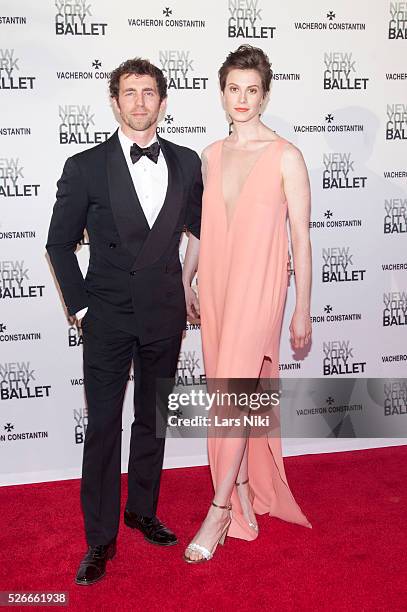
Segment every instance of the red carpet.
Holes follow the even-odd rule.
[[[211,497],[211,489],[208,468],[193,468],[164,471],[158,516],[176,531],[181,541],[180,545],[164,549],[146,543],[140,534],[121,526],[117,556],[108,565],[108,574],[102,582],[91,587],[80,587],[72,584],[77,565],[86,549],[79,506],[79,480],[0,488],[2,523],[0,557],[0,590],[69,590],[70,610],[197,611],[259,610],[292,611],[399,611],[407,609],[407,576],[406,565],[407,535],[407,446],[286,458],[286,467],[289,481],[299,503],[313,524],[313,531],[265,516],[259,517],[260,535],[256,541],[250,543],[228,538],[211,562],[195,566],[187,565],[181,558],[183,550],[204,516]]]

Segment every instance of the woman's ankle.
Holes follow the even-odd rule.
[[[218,520],[223,522],[225,519],[229,518],[230,514],[230,510],[221,507],[215,506],[212,503],[209,508],[207,516],[208,516],[213,519]],[[227,504],[222,504],[222,506],[226,505]]]

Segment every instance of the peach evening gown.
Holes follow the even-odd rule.
[[[245,176],[239,195],[233,203],[227,205],[224,196],[222,165],[224,140],[216,141],[207,148],[207,170],[204,192],[198,277],[203,355],[207,379],[279,378],[279,347],[282,319],[288,283],[288,240],[286,223],[287,205],[282,185],[280,162],[283,149],[287,141],[279,137],[255,153],[251,152],[243,167],[236,168],[236,180]],[[253,509],[256,514],[267,514],[308,527],[312,527],[297,504],[289,487],[283,463],[280,434],[274,432],[272,436],[248,437],[248,477],[254,494]],[[242,445],[240,440],[217,436],[208,436],[208,450],[211,473],[214,486],[226,479],[233,465],[234,449]],[[252,541],[258,536],[249,526],[243,515],[235,485],[231,496],[232,522],[227,535]]]

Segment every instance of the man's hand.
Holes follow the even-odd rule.
[[[188,285],[184,285],[185,298],[188,318],[193,321],[199,319],[200,317],[199,302],[198,297],[196,293],[192,287]]]
[[[82,321],[88,310],[87,306],[79,311],[74,315],[69,317],[69,321],[72,326],[76,325],[77,329],[81,329],[82,325]]]
[[[77,317],[73,315],[74,316],[69,316],[68,319],[69,323],[72,327],[76,325],[77,329],[81,329],[82,319],[83,318],[78,319]]]

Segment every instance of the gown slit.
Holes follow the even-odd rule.
[[[287,204],[282,186],[280,164],[282,151],[287,141],[279,137],[262,148],[246,175],[231,209],[227,207],[224,191],[223,162],[224,140],[216,141],[207,150],[208,165],[203,201],[200,253],[198,275],[203,355],[207,380],[254,379],[277,379],[279,375],[279,348],[282,320],[288,284],[288,261]],[[278,414],[276,410],[277,425],[271,434],[248,436],[248,477],[254,495],[253,508],[256,514],[265,514],[308,527],[310,523],[297,504],[287,481],[282,454]],[[232,485],[231,478],[238,472],[240,452],[245,439],[208,432],[208,455],[214,488]],[[227,535],[248,540],[254,540],[258,535],[247,523],[242,511],[236,487],[234,485],[231,497],[232,522]]]

